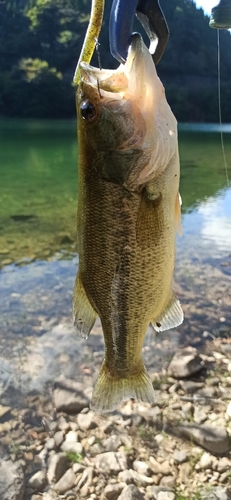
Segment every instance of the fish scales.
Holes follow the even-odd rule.
[[[100,75],[96,85],[90,85],[94,68],[84,66],[82,85],[77,96],[79,156],[79,185],[77,223],[78,235],[79,268],[74,293],[74,316],[77,329],[88,335],[98,315],[101,320],[105,343],[105,358],[92,396],[92,408],[101,411],[111,411],[127,398],[132,397],[153,403],[154,395],[152,385],[142,361],[142,345],[148,325],[152,321],[157,330],[162,328],[162,315],[164,329],[180,324],[183,318],[181,308],[171,289],[175,258],[176,207],[178,206],[179,166],[177,143],[163,169],[163,161],[159,151],[156,156],[161,158],[161,168],[150,176],[152,166],[151,149],[148,145],[149,132],[145,118],[135,100],[129,94],[127,99],[120,95],[109,95],[100,91]],[[141,39],[135,39],[134,57],[148,57]],[[145,181],[140,180],[140,175],[145,169]],[[93,114],[93,119],[85,117],[87,105],[87,113]],[[95,109],[99,116],[95,118]],[[148,160],[151,166],[147,170]]]

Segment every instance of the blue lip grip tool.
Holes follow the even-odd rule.
[[[165,50],[169,36],[169,31],[167,23],[158,1],[159,0],[113,0],[110,16],[109,29],[109,34],[110,50],[113,57],[121,63],[125,63],[131,41],[132,32],[134,19],[136,15],[146,32],[150,40],[150,47],[149,49],[152,54],[155,65],[159,62]]]

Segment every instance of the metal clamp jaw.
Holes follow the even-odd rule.
[[[121,63],[125,63],[131,41],[132,31],[135,14],[144,28],[150,40],[150,52],[153,53],[153,47],[155,47],[153,58],[155,65],[159,62],[165,50],[169,36],[169,31],[168,26],[158,0],[113,0],[110,17],[109,28],[110,53]]]

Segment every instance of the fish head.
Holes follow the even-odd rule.
[[[77,108],[79,124],[83,134],[89,145],[95,151],[115,151],[128,149],[141,142],[140,133],[143,137],[145,129],[145,123],[134,101],[128,98],[124,98],[125,91],[128,87],[128,81],[127,76],[122,68],[116,71],[106,70],[100,70],[82,62],[81,67],[81,81],[77,96]],[[137,115],[139,115],[141,122],[139,122]]]
[[[135,190],[152,179],[166,168],[173,155],[177,153],[177,122],[166,100],[164,88],[157,75],[151,54],[139,34],[133,34],[130,49],[126,63],[115,70],[109,70],[99,69],[82,62],[80,66],[81,74],[81,80],[77,93],[77,107],[79,134],[79,138],[93,150],[97,156],[110,155],[111,169],[121,169],[121,172],[108,173],[108,180],[119,179],[128,189]]]

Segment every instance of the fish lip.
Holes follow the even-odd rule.
[[[80,63],[81,82],[91,85],[95,90],[101,90],[107,94],[111,93],[114,94],[120,94],[126,91],[128,87],[128,82],[126,74],[125,74],[123,65],[120,65],[116,70],[104,69],[97,68],[90,65],[84,62]]]
[[[85,82],[85,79],[89,80],[91,77],[92,76],[96,77],[94,78],[100,77],[99,80],[100,80],[111,75],[111,74],[115,73],[116,70],[104,69],[95,67],[83,61],[80,64],[81,74],[82,80],[83,78]]]
[[[139,33],[133,33],[126,63],[124,64],[120,64],[116,70],[97,68],[83,61],[80,64],[81,82],[86,83],[97,89],[97,88],[106,92],[118,93],[119,94],[126,92],[129,87],[129,78],[137,78],[137,72],[144,56],[144,46],[142,38]]]

